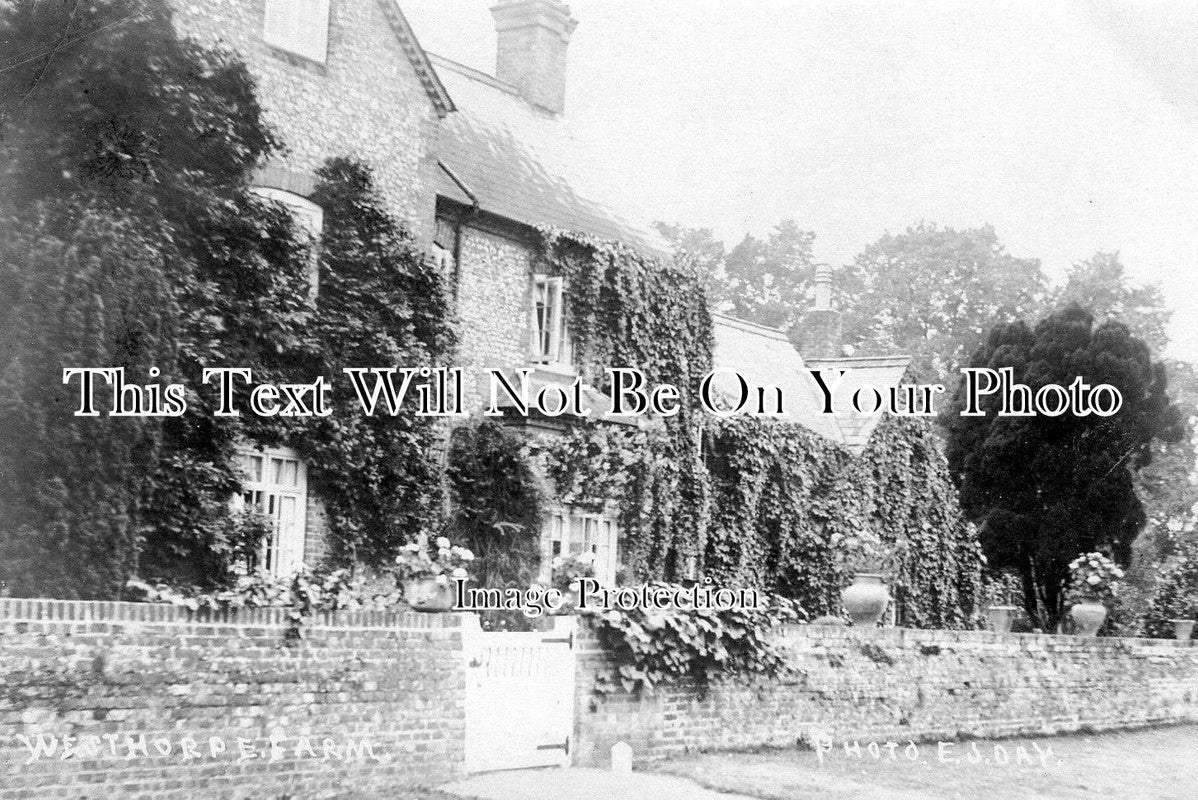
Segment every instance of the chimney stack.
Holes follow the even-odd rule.
[[[789,332],[791,341],[804,359],[835,359],[843,356],[841,315],[839,311],[832,308],[832,270],[827,264],[817,264],[814,282],[814,305]]]
[[[563,114],[566,88],[567,47],[578,20],[571,18],[569,8],[558,0],[509,0],[491,8],[498,36],[496,77],[515,86],[526,100],[555,114]]]

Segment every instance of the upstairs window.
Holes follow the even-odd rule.
[[[326,61],[329,23],[329,0],[265,0],[264,40],[270,45],[322,64]]]
[[[299,571],[303,565],[306,521],[306,468],[291,448],[274,448],[243,452],[241,457],[245,480],[240,500],[242,508],[252,508],[265,515],[271,521],[271,530],[259,545],[255,566],[260,567],[279,577],[289,577]]]
[[[564,366],[569,366],[569,345],[565,322],[564,297],[564,284],[562,278],[537,275],[534,280],[531,361],[536,364]]]
[[[291,213],[298,233],[306,239],[309,246],[309,262],[308,266],[309,286],[309,298],[315,301],[319,286],[319,246],[323,228],[323,212],[319,206],[299,195],[276,188],[254,187],[252,191],[263,198],[281,203],[287,207]]]

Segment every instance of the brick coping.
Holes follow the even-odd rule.
[[[223,625],[283,628],[290,627],[289,609],[277,607],[193,611],[185,607],[168,604],[127,602],[0,598],[0,622],[163,624],[170,625]],[[305,627],[332,629],[387,629],[420,630],[460,628],[462,615],[454,613],[423,613],[408,611],[342,611],[317,613],[306,623]]]

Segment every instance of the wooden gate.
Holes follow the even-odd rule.
[[[574,618],[556,617],[554,630],[546,632],[484,632],[477,628],[477,616],[467,615],[463,632],[463,653],[466,663],[465,720],[465,768],[468,772],[569,765],[575,706]]]

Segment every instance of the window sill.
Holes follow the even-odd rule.
[[[328,71],[327,62],[318,61],[309,57],[293,52],[272,44],[263,42],[270,55],[293,66],[323,77],[327,77]]]

